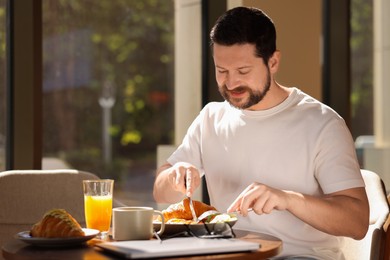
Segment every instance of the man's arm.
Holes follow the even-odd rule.
[[[320,198],[294,193],[289,193],[289,205],[287,209],[296,216],[317,229],[330,234],[338,236],[347,236],[356,239],[362,239],[365,235],[368,229],[369,223],[369,207],[366,193],[364,188],[354,188],[333,193]]]
[[[193,165],[186,163],[177,163],[173,166],[167,162],[157,170],[156,177],[154,185],[153,194],[155,200],[159,203],[175,203],[182,199],[184,193],[188,196],[192,196],[193,192],[199,187],[200,183],[200,177],[199,172]]]
[[[247,214],[247,209],[252,207],[257,214],[267,214],[274,210],[287,210],[300,219],[317,229],[326,233],[338,236],[347,236],[356,239],[362,239],[365,235],[368,229],[369,221],[369,208],[367,196],[364,188],[354,188],[341,191],[319,197],[310,196],[295,192],[278,190],[259,183],[254,183],[244,190],[228,209],[228,211],[232,211],[240,209],[244,216]]]

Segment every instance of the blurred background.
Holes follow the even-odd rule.
[[[228,9],[239,5],[256,6],[267,12],[274,21],[278,31],[278,47],[282,52],[282,61],[278,81],[283,85],[297,87],[334,108],[346,121],[357,143],[357,151],[362,168],[369,168],[385,175],[387,167],[377,162],[388,157],[375,149],[374,163],[367,162],[366,150],[378,146],[390,133],[381,123],[375,128],[374,115],[387,108],[383,105],[374,113],[374,15],[375,8],[372,0],[265,0],[261,1],[191,0],[99,0],[47,0],[15,1],[0,0],[0,170],[72,168],[92,172],[103,178],[115,178],[115,196],[128,205],[145,205],[156,206],[152,196],[152,192],[155,170],[180,143],[188,126],[207,102],[221,99],[216,88],[212,61],[208,46],[208,33],[218,16]],[[389,96],[379,91],[381,98]],[[382,117],[379,122],[387,122]],[[375,136],[374,129],[379,129]]]

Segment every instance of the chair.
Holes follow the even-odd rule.
[[[82,180],[87,179],[99,179],[99,177],[91,173],[68,169],[62,170],[16,170],[0,172],[0,247],[7,240],[13,237],[16,233],[30,229],[32,225],[40,220],[45,212],[53,208],[62,208],[66,210],[85,227],[84,206],[84,200],[82,184]]]
[[[380,260],[384,259],[389,260],[389,256],[384,258],[385,254],[389,254],[388,244],[390,243],[390,239],[386,240],[386,236],[390,237],[390,230],[386,229],[390,221],[389,214],[389,203],[387,199],[385,185],[379,176],[374,172],[362,169],[361,172],[366,186],[366,190],[369,202],[370,210],[370,222],[369,229],[365,237],[361,240],[354,240],[346,237],[343,249],[346,260]]]
[[[389,228],[390,224],[390,214],[389,214],[384,225],[383,224],[383,229],[385,233],[384,238],[382,243],[383,253],[383,259],[389,260],[390,258],[390,232]],[[390,203],[390,195],[388,195],[387,198],[389,205]]]

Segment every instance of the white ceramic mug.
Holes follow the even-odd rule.
[[[113,209],[113,222],[112,235],[115,240],[147,240],[153,238],[153,215],[160,215],[162,220],[159,232],[158,230],[156,235],[160,235],[164,232],[165,226],[163,213],[150,207],[118,207]]]

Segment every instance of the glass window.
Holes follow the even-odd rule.
[[[0,171],[5,170],[5,148],[6,126],[6,112],[5,114],[6,108],[6,0],[0,0]]]
[[[351,57],[351,131],[353,136],[356,141],[356,148],[357,154],[361,168],[365,168],[364,161],[364,147],[372,145],[373,139],[373,106],[373,18],[373,0],[352,0],[350,4],[351,8],[351,20],[350,24],[351,32],[350,41]]]
[[[129,205],[153,205],[152,190],[156,165],[156,145],[173,143],[173,99],[174,79],[173,75],[174,27],[174,2],[150,0],[139,1],[131,0],[83,0],[55,1],[43,0],[43,158],[43,168],[57,168],[66,167],[93,172],[102,178],[115,178],[115,196]]]
[[[351,35],[350,39],[351,55],[351,89],[352,121],[352,131],[354,138],[363,135],[373,135],[373,22],[373,0],[351,0]]]

